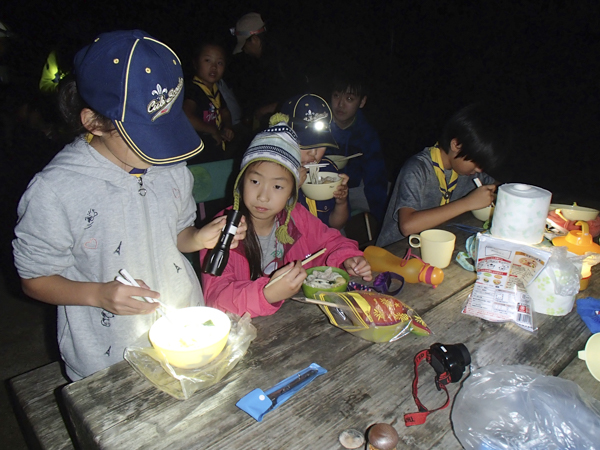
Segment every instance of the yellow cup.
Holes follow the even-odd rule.
[[[425,262],[433,266],[441,269],[445,268],[450,264],[455,244],[456,236],[452,233],[444,230],[434,229],[424,231],[419,234],[413,234],[409,236],[409,243],[411,247],[417,248],[421,248],[421,259]],[[417,243],[412,242],[416,239]]]
[[[591,374],[596,380],[600,381],[600,333],[596,333],[591,336],[588,340],[586,344],[585,349],[578,352],[579,359],[585,360],[588,369]]]

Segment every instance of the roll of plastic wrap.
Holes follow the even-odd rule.
[[[507,239],[528,244],[539,244],[542,240],[552,194],[547,190],[534,186],[516,183],[502,184],[498,189],[498,194],[492,222],[491,234],[496,237]]]

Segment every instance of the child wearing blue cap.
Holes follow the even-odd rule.
[[[67,375],[75,381],[122,360],[124,348],[147,338],[147,332],[157,317],[156,306],[136,299],[140,297],[160,298],[168,306],[179,308],[204,304],[201,288],[192,266],[182,253],[211,248],[218,240],[225,218],[218,218],[200,230],[193,227],[197,210],[192,196],[193,178],[183,161],[201,152],[203,144],[183,112],[183,75],[179,59],[170,48],[140,30],[103,33],[94,42],[77,53],[74,63],[76,81],[71,81],[60,90],[60,105],[66,119],[76,125],[83,134],[68,145],[31,181],[18,206],[19,220],[15,229],[14,258],[26,294],[35,299],[58,306],[58,340]],[[114,280],[122,268],[130,271],[142,287],[126,286]],[[241,225],[232,247],[245,236],[245,225]]]
[[[300,187],[305,183],[308,169],[304,166],[315,164],[321,164],[320,171],[338,173],[338,167],[334,162],[324,156],[327,149],[339,149],[331,131],[332,113],[326,101],[318,95],[312,94],[305,94],[293,97],[282,104],[281,114],[272,115],[271,122],[285,120],[297,135],[301,152]],[[345,225],[350,215],[350,208],[348,198],[348,185],[349,177],[345,174],[338,174],[343,182],[335,189],[333,198],[326,200],[314,200],[306,196],[302,190],[299,191],[299,202],[324,223],[329,226],[341,230]]]

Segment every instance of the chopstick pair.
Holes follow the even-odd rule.
[[[315,304],[320,305],[327,306],[333,308],[337,308],[352,311],[351,307],[347,305],[342,305],[331,302],[324,301],[307,298],[308,297],[293,296],[292,299],[301,303]]]
[[[314,259],[323,254],[326,250],[326,248],[324,248],[309,256],[303,260],[301,264],[303,266]],[[265,287],[265,288],[275,283],[289,273],[292,269],[290,269],[284,273],[270,280]]]
[[[120,275],[116,277],[115,280],[129,286],[140,287],[140,286],[136,281],[124,268],[119,271]],[[166,315],[167,306],[158,300],[153,298],[144,296],[143,298],[146,302],[151,303],[159,303],[159,311],[164,315]]]
[[[478,188],[482,186],[482,184],[479,178],[474,178],[473,181]],[[495,207],[495,204],[493,200],[491,204],[490,205],[490,206]]]
[[[183,346],[189,346],[197,340],[190,334],[188,330],[174,322],[174,321],[167,313],[168,307],[163,303],[156,299],[149,297],[143,297],[144,300],[149,303],[158,303],[159,307],[158,310],[167,321],[175,330],[178,334],[179,339]],[[132,276],[124,269],[119,271],[120,275],[115,278],[115,280],[129,286],[140,287],[140,286]]]

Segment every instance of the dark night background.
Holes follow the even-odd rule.
[[[493,174],[501,181],[522,182],[543,187],[554,193],[554,201],[579,202],[597,198],[597,145],[600,133],[598,108],[600,36],[600,1],[533,0],[486,2],[470,0],[411,0],[380,3],[357,0],[328,2],[270,1],[241,2],[237,1],[145,0],[113,1],[31,2],[8,0],[0,4],[0,18],[17,34],[10,53],[18,71],[19,88],[9,101],[12,107],[32,101],[47,52],[56,47],[69,65],[73,53],[103,31],[140,27],[172,47],[188,68],[193,45],[209,35],[225,38],[233,47],[234,39],[228,31],[240,16],[253,10],[261,13],[270,33],[300,63],[309,81],[308,88],[327,97],[327,79],[333,65],[350,63],[357,64],[366,72],[371,90],[364,112],[379,132],[387,162],[389,180],[393,182],[400,167],[408,156],[435,142],[445,120],[457,109],[476,100],[499,102],[516,127],[515,147],[503,170]],[[27,129],[18,120],[13,136],[5,163],[9,199],[4,202],[3,253],[9,267],[10,235],[15,217],[16,202],[28,181],[64,144],[59,140],[51,142]],[[41,111],[52,119],[52,106],[44,105]]]

